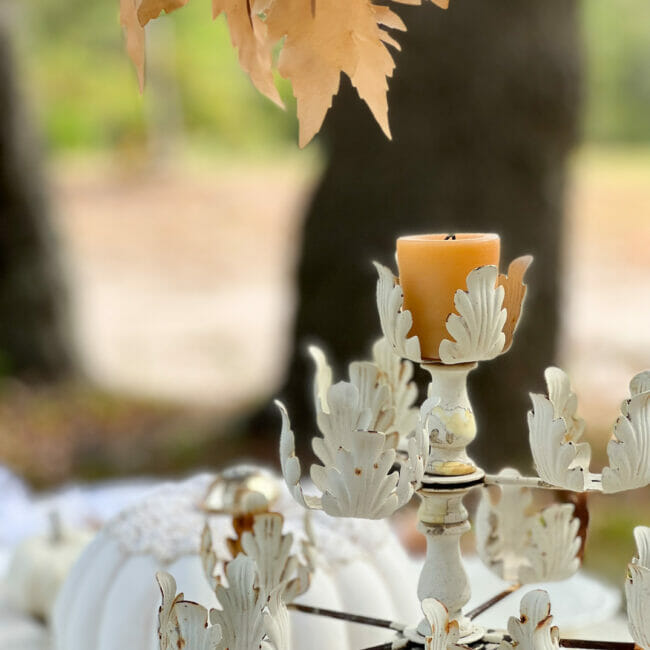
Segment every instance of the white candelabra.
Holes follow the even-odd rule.
[[[477,267],[467,275],[467,290],[455,291],[455,312],[445,322],[449,337],[440,343],[437,362],[421,359],[419,338],[409,335],[414,320],[403,306],[403,293],[398,279],[385,267],[378,264],[377,301],[383,336],[373,347],[373,360],[350,364],[348,380],[334,383],[332,371],[320,349],[310,348],[316,367],[314,398],[320,435],[313,438],[312,447],[321,464],[313,464],[309,471],[315,494],[304,488],[287,410],[278,402],[282,418],[280,449],[283,477],[295,500],[307,510],[319,509],[334,517],[387,518],[417,494],[420,499],[418,530],[426,536],[427,551],[417,590],[424,618],[418,623],[387,621],[298,605],[292,600],[309,587],[311,535],[298,557],[290,555],[291,536],[282,534],[282,517],[264,511],[254,516],[254,527],[242,535],[240,552],[226,567],[227,586],[213,582],[222,611],[209,611],[178,596],[171,576],[159,575],[163,599],[160,616],[161,650],[182,647],[186,650],[288,650],[288,608],[394,629],[396,638],[376,649],[420,648],[443,650],[452,646],[496,647],[500,650],[551,650],[560,646],[631,650],[634,644],[591,641],[564,641],[552,623],[551,604],[546,591],[532,590],[521,599],[520,618],[511,618],[503,631],[485,630],[474,621],[478,615],[510,593],[531,583],[566,579],[580,568],[579,521],[571,504],[554,504],[531,516],[531,488],[610,493],[644,487],[650,483],[650,370],[636,375],[630,383],[630,398],[624,401],[607,450],[610,464],[599,474],[590,473],[590,444],[580,441],[585,423],[576,415],[577,401],[565,372],[557,368],[546,369],[547,395],[531,395],[533,408],[528,417],[530,446],[538,476],[525,478],[511,468],[491,476],[475,465],[465,449],[478,433],[466,386],[467,376],[480,362],[492,359],[510,349],[526,290],[522,276],[533,258],[523,257],[512,262],[507,276],[499,275],[496,266]],[[635,528],[638,555],[628,566],[626,589],[629,629],[636,646],[650,650],[650,527]],[[461,559],[460,538],[471,529],[463,498],[475,488],[483,488],[475,523],[478,554],[490,569],[512,586],[471,612],[464,609],[470,597],[470,583]],[[412,381],[415,362],[432,375],[425,401],[416,408],[417,391]],[[215,562],[207,535],[202,549],[206,571],[212,581]]]

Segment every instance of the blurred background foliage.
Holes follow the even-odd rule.
[[[148,34],[148,89],[143,99],[136,91],[135,75],[124,52],[118,21],[117,0],[66,0],[26,0],[18,10],[29,28],[21,30],[22,63],[49,147],[54,151],[97,149],[130,150],[153,139],[147,129],[175,130],[195,146],[250,151],[292,144],[296,141],[295,107],[290,87],[283,79],[277,79],[288,110],[282,111],[256,92],[238,66],[223,16],[212,22],[209,0],[194,0],[170,20],[154,21]],[[645,0],[584,0],[581,5],[587,75],[587,96],[584,135],[588,143],[650,142],[650,4]]]

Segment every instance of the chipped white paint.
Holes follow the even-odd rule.
[[[573,516],[574,509],[571,504],[554,504],[533,515],[527,514],[533,500],[529,489],[514,485],[500,485],[500,498],[493,500],[488,490],[483,490],[475,521],[477,549],[480,558],[493,572],[509,582],[524,584],[564,580],[574,574],[580,566],[579,555],[581,540],[578,536],[579,520]],[[515,469],[504,469],[498,477],[515,478],[520,476]]]
[[[413,492],[409,479],[408,467],[403,466],[399,474],[391,471],[396,458],[395,449],[385,449],[386,435],[377,432],[351,431],[346,444],[350,449],[342,448],[337,451],[334,462],[326,466],[312,465],[310,474],[313,482],[322,492],[322,509],[332,516],[378,519],[387,517],[409,500]]]
[[[260,647],[265,634],[263,611],[266,603],[259,590],[255,585],[257,577],[256,567],[254,560],[241,554],[225,566],[227,585],[218,584],[215,592],[222,609],[214,612],[211,617],[212,622],[221,626],[222,640],[215,650],[249,650]]]
[[[428,398],[422,405],[420,412],[419,426],[423,428],[429,440],[430,450],[426,469],[430,473],[438,475],[463,475],[475,471],[475,465],[467,455],[466,448],[475,438],[477,431],[474,415],[467,391],[467,377],[477,364],[448,365],[436,364],[427,364],[422,367],[431,374],[431,382],[428,388]]]
[[[430,626],[430,635],[425,636],[425,650],[446,650],[458,643],[460,636],[458,622],[454,620],[449,621],[449,613],[444,604],[437,600],[429,598],[422,601],[421,606],[426,619]]]
[[[468,602],[471,594],[469,579],[462,561],[460,546],[460,539],[470,528],[467,511],[461,501],[469,489],[440,490],[421,488],[418,493],[422,500],[418,514],[418,530],[426,536],[427,550],[418,585],[418,596],[422,604],[427,599],[439,600],[446,607],[450,618],[458,621],[461,636],[471,633],[472,624],[462,613],[462,609]],[[426,617],[418,625],[417,631],[424,636],[430,634],[430,625]]]
[[[373,362],[354,362],[349,365],[349,383],[357,388],[359,395],[359,406],[360,410],[357,428],[368,430],[380,431],[388,435],[393,447],[402,444],[402,448],[407,449],[406,438],[415,428],[417,420],[417,408],[412,407],[417,395],[417,388],[413,380],[413,365],[408,361],[403,361],[393,350],[385,338],[380,338],[373,347]],[[315,346],[310,346],[309,351],[315,363],[314,392],[314,400],[318,423],[325,438],[332,435],[327,417],[330,413],[328,395],[332,385],[333,374],[324,352]]]
[[[573,516],[574,508],[572,504],[553,504],[538,514],[529,518],[530,524],[528,528],[529,535],[525,557],[529,564],[522,566],[519,574],[520,582],[526,584],[537,582],[558,581],[566,579],[575,573],[581,564],[578,556],[582,542],[578,534],[580,523],[578,519]]]
[[[255,561],[257,573],[256,586],[266,600],[275,589],[284,588],[291,594],[291,600],[300,594],[305,592],[309,584],[309,576],[305,567],[301,567],[298,557],[291,554],[293,535],[289,533],[283,533],[283,516],[275,512],[255,515],[252,532],[245,532],[242,536],[241,541],[242,549],[246,555]]]
[[[614,429],[614,438],[608,444],[609,467],[604,468],[602,475],[602,483],[603,491],[608,493],[644,487],[650,483],[650,371],[645,371],[635,376],[630,383],[630,398],[622,403],[621,412]]]
[[[493,359],[503,352],[506,340],[503,330],[506,322],[507,312],[503,307],[505,292],[503,286],[497,284],[498,272],[496,266],[485,266],[472,270],[467,277],[468,291],[458,290],[454,297],[454,303],[457,313],[448,317],[446,327],[453,340],[444,339],[440,344],[439,353],[441,361],[446,364],[466,363]]]
[[[216,650],[223,647],[221,627],[214,622],[215,610],[208,610],[199,604],[183,600],[184,596],[176,593],[177,588],[175,579],[167,572],[158,572],[155,576],[161,590],[162,602],[158,615],[159,629],[160,650],[177,650],[182,647],[186,650]]]
[[[379,276],[377,286],[377,303],[381,328],[384,336],[398,355],[403,358],[416,362],[421,362],[421,352],[418,336],[408,337],[413,321],[411,312],[403,309],[403,292],[391,270],[375,261],[375,266]]]
[[[283,591],[282,586],[279,586],[271,592],[268,602],[268,609],[264,611],[263,615],[264,629],[266,634],[266,638],[262,645],[262,650],[290,650],[291,646],[290,639],[290,626],[289,613],[282,596]]]
[[[539,394],[530,394],[534,409],[528,413],[529,443],[538,474],[543,480],[552,485],[580,492],[588,488],[589,480],[589,466],[591,455],[589,443],[576,443],[567,438],[568,430],[566,422],[562,417],[555,418],[555,407],[549,399]]]
[[[519,650],[559,650],[559,629],[552,625],[551,605],[547,592],[540,590],[535,590],[526,594],[522,599],[520,606],[520,618],[510,617],[508,624],[508,630],[513,642],[503,641],[498,650],[510,650],[515,647]]]
[[[627,604],[628,626],[631,635],[636,645],[646,650],[650,649],[650,528],[638,526],[634,531],[637,549],[637,556],[628,565],[628,572],[625,584],[625,589]]]
[[[394,419],[386,433],[398,432],[401,444],[416,429],[418,417],[418,409],[414,404],[418,396],[417,386],[413,381],[414,367],[410,361],[401,359],[394,351],[386,338],[382,337],[374,343],[372,350],[374,362],[380,372],[379,380],[389,387],[391,404],[394,410]]]
[[[566,437],[567,441],[576,442],[580,439],[584,431],[585,425],[584,420],[576,415],[577,411],[577,398],[571,387],[569,377],[564,371],[557,367],[548,367],[544,374],[546,382],[548,395],[549,399],[553,405],[554,411],[554,418],[562,418],[566,426]]]
[[[294,437],[286,411],[278,402],[282,415],[283,425],[280,444],[283,475],[292,494],[301,505],[313,509],[322,509],[332,516],[375,519],[387,517],[409,500],[413,493],[411,479],[422,475],[422,462],[416,442],[411,443],[412,455],[398,473],[391,470],[397,457],[392,437],[380,432],[365,430],[372,418],[371,409],[361,408],[359,391],[353,384],[342,382],[329,388],[327,397],[330,413],[319,412],[319,421],[323,437],[313,439],[312,444],[316,455],[323,464],[311,466],[310,475],[315,485],[321,492],[320,496],[305,495],[300,484],[301,465],[295,454]]]

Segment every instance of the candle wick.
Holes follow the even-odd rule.
[[[450,240],[456,240],[456,234],[454,233],[450,233],[445,237],[445,241]]]

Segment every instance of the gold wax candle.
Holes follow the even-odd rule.
[[[467,290],[466,279],[469,272],[480,266],[493,265],[499,268],[500,240],[497,234],[461,233],[456,235],[434,234],[400,237],[397,241],[397,257],[400,284],[404,294],[404,308],[409,310],[413,317],[413,325],[409,334],[419,336],[422,359],[438,360],[440,342],[446,338],[451,338],[446,329],[446,319],[454,310],[454,295],[458,289]]]

